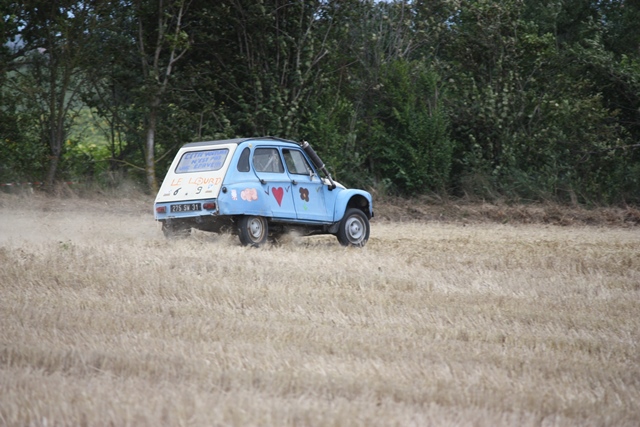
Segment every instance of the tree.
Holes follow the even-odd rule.
[[[331,21],[333,28],[328,43],[331,53],[322,65],[322,86],[311,99],[302,127],[305,135],[316,143],[324,158],[335,167],[335,175],[354,185],[366,186],[370,185],[384,191],[388,189],[404,194],[414,194],[432,191],[444,191],[449,185],[452,140],[448,137],[448,123],[443,105],[443,83],[434,68],[439,43],[445,34],[446,22],[456,8],[445,1],[413,2],[404,1],[382,2],[353,0],[329,2],[321,19]]]
[[[189,36],[185,30],[184,21],[189,5],[188,0],[157,0],[157,7],[153,8],[155,1],[135,0],[135,10],[138,29],[137,42],[141,68],[144,79],[144,85],[140,90],[140,95],[145,106],[145,167],[147,183],[150,191],[155,193],[158,187],[155,169],[156,160],[155,156],[156,138],[159,112],[176,64],[186,52],[190,44]]]
[[[456,188],[454,193],[580,201],[637,201],[640,193],[640,33],[637,29],[640,10],[638,0],[510,0],[499,2],[488,0],[265,0],[257,2],[248,0],[55,0],[0,0],[2,11],[0,57],[0,175],[46,177],[48,187],[66,172],[83,170],[63,162],[72,160],[68,133],[77,110],[91,106],[106,122],[110,148],[112,169],[140,170],[150,191],[157,189],[156,172],[165,168],[175,147],[188,140],[267,135],[310,140],[340,179],[356,185],[370,185],[407,194]]]
[[[241,0],[230,0],[218,3],[204,2],[199,5],[195,25],[202,30],[194,40],[194,47],[185,60],[186,66],[194,77],[188,91],[194,94],[194,108],[205,112],[200,129],[208,135],[232,132],[239,135],[283,135],[294,137],[298,134],[300,121],[307,104],[321,83],[321,64],[330,52],[327,43],[333,25],[324,21],[326,4],[322,1],[295,1],[271,0],[260,2]]]
[[[379,173],[391,182],[405,194],[413,195],[429,192],[443,193],[448,190],[454,144],[449,137],[447,118],[442,103],[442,89],[438,74],[420,61],[403,61],[399,60],[385,65],[382,69],[381,85],[384,89],[379,96],[376,122],[383,129],[384,139],[378,142],[374,153],[378,167],[374,172]]]
[[[48,167],[44,179],[46,188],[51,189],[56,179],[59,164],[64,148],[64,143],[75,112],[80,106],[79,98],[83,83],[81,75],[84,66],[90,59],[90,42],[87,38],[87,29],[94,25],[100,0],[86,1],[71,0],[52,2],[44,0],[30,0],[20,4],[11,4],[11,10],[19,29],[18,40],[14,45],[13,59],[10,64],[11,70],[8,79],[9,90],[21,96],[22,100],[20,108],[36,112],[32,115],[37,118],[41,142],[49,148]]]

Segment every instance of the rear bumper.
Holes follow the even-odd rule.
[[[163,221],[175,219],[185,219],[219,215],[219,207],[216,199],[199,199],[197,200],[171,202],[159,202],[154,203],[154,217],[156,220]]]

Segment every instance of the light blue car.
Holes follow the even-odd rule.
[[[162,223],[162,230],[167,237],[188,235],[192,228],[213,232],[230,231],[236,233],[243,245],[260,246],[270,238],[274,240],[291,229],[306,235],[321,234],[334,234],[342,245],[363,247],[370,236],[370,219],[374,216],[371,193],[362,190],[348,189],[333,180],[319,157],[307,142],[300,143],[272,137],[260,137],[189,143],[181,148],[174,159],[155,200],[154,218]]]

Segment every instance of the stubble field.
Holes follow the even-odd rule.
[[[370,241],[363,250],[342,248],[333,236],[287,237],[282,244],[256,249],[241,247],[234,236],[197,233],[185,240],[166,242],[151,215],[151,199],[56,199],[0,195],[0,425],[177,426],[442,426],[636,426],[640,420],[640,226],[569,226],[462,221],[391,221],[383,217],[373,221]]]

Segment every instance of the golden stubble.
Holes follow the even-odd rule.
[[[281,244],[257,249],[241,247],[235,237],[196,232],[187,240],[167,241],[140,203],[70,201],[51,205],[0,209],[0,402],[0,425],[312,425],[316,426],[391,425],[636,425],[640,415],[640,230],[632,228],[567,227],[520,225],[373,222],[370,243],[362,250],[341,247],[333,236],[287,237]]]

